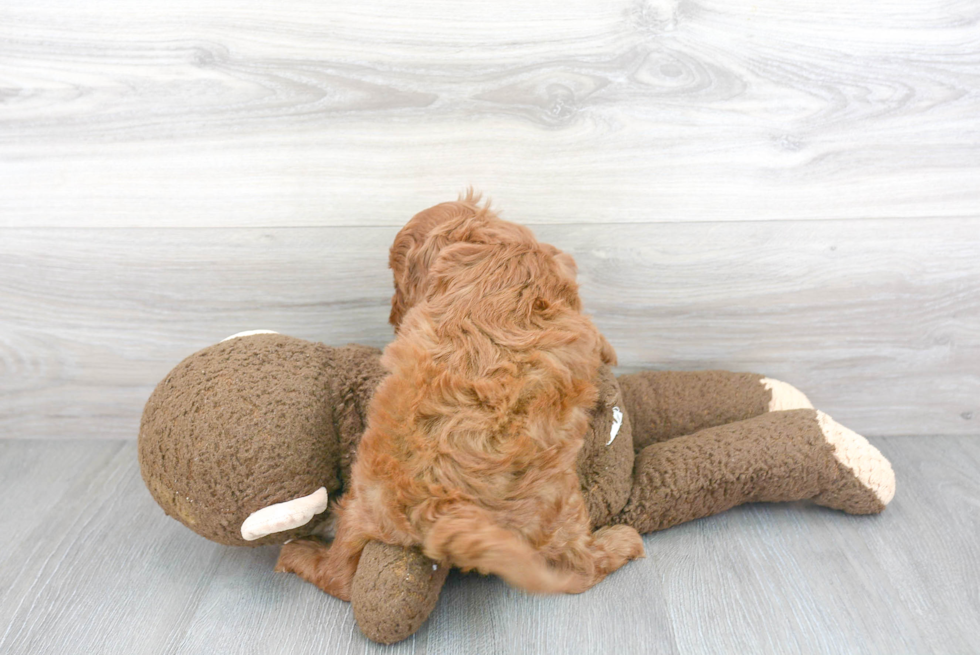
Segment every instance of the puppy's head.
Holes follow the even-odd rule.
[[[580,309],[576,283],[577,267],[573,257],[550,245],[538,242],[531,231],[523,226],[500,219],[489,207],[489,203],[481,204],[479,195],[471,191],[458,200],[437,205],[415,215],[397,235],[390,251],[389,265],[393,272],[395,290],[391,302],[390,322],[398,331],[407,311],[431,296],[461,293],[476,298],[488,294],[500,294],[504,304],[512,303],[515,310],[524,307],[533,313],[539,313],[555,304],[576,310]]]
[[[431,268],[442,250],[453,243],[479,240],[478,231],[492,221],[498,220],[490,210],[488,204],[480,205],[480,196],[471,190],[455,202],[442,203],[416,214],[397,234],[389,254],[389,267],[393,270],[394,286],[389,321],[397,331],[407,311],[423,299],[428,283]]]
[[[429,270],[425,287],[420,300],[426,300],[430,316],[445,320],[449,317],[471,320],[485,327],[497,327],[504,330],[527,330],[540,329],[547,323],[568,312],[579,313],[581,309],[573,259],[550,245],[538,243],[526,228],[500,220],[491,231],[496,238],[473,242],[456,242],[444,247]]]

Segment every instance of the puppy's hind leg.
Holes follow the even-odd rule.
[[[614,525],[601,528],[593,534],[590,549],[595,562],[596,574],[600,576],[596,583],[609,574],[617,570],[630,560],[645,557],[644,547],[641,536],[634,528],[624,525]]]
[[[581,593],[602,581],[606,576],[619,569],[630,560],[644,557],[644,549],[642,539],[637,531],[630,526],[622,525],[607,526],[593,533],[589,533],[588,518],[583,513],[580,523],[574,527],[566,526],[566,534],[570,535],[569,541],[552,546],[559,549],[555,555],[555,562],[560,568],[576,572],[581,583],[575,589],[566,589],[567,593]]]
[[[433,560],[448,562],[466,571],[474,569],[482,573],[498,575],[511,585],[533,593],[557,593],[578,590],[588,579],[579,571],[556,569],[517,532],[495,524],[492,516],[480,508],[469,506],[457,506],[438,519],[427,534],[423,546],[423,553]]]
[[[631,559],[643,556],[643,545],[639,534],[630,526],[609,526],[589,536],[587,516],[583,513],[579,531],[573,543],[564,544],[555,566],[516,532],[496,525],[491,517],[482,510],[472,507],[458,507],[437,521],[425,539],[424,553],[432,559],[451,562],[461,568],[496,574],[512,585],[534,593],[580,593],[590,588]]]

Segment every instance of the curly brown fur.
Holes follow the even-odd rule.
[[[615,525],[592,534],[576,471],[576,461],[597,393],[594,383],[600,363],[614,363],[615,353],[581,310],[573,260],[553,247],[538,242],[527,228],[501,220],[471,193],[457,202],[438,205],[415,216],[400,232],[390,253],[396,288],[391,310],[398,337],[387,348],[381,361],[390,372],[371,400],[368,425],[353,465],[351,488],[338,505],[337,537],[329,548],[315,542],[294,542],[283,547],[278,569],[293,571],[334,596],[347,600],[362,548],[371,540],[406,546],[420,545],[428,557],[466,569],[497,574],[513,585],[535,592],[582,592],[628,561],[643,554],[642,540],[633,528]]]

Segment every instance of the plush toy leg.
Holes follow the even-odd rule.
[[[372,541],[364,549],[354,578],[352,590],[352,605],[355,618],[362,632],[371,640],[385,644],[395,643],[409,637],[424,623],[435,606],[447,575],[451,567],[431,560],[418,550]]]
[[[836,423],[822,412],[803,409],[775,412],[650,445],[637,455],[634,472],[634,483],[629,501],[613,522],[631,525],[642,533],[666,528],[687,521],[715,514],[746,502],[769,502],[811,499],[820,504],[854,514],[879,513],[894,496],[895,480],[890,463],[866,439]]]
[[[813,408],[807,397],[789,384],[752,373],[736,373],[724,371],[666,372],[645,371],[618,377],[625,405],[632,422],[634,448],[638,451],[650,444],[693,433],[699,430],[752,418],[771,411]]]

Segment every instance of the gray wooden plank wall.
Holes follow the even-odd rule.
[[[980,4],[960,0],[807,3],[766,0],[559,2],[174,2],[156,5],[120,0],[86,2],[11,0],[0,6],[0,437],[135,437],[141,406],[153,386],[180,358],[235,331],[263,327],[334,344],[388,342],[386,248],[396,230],[412,213],[474,184],[490,193],[507,215],[578,257],[587,305],[619,351],[623,367],[752,369],[795,383],[841,422],[869,435],[977,434],[980,406]]]

